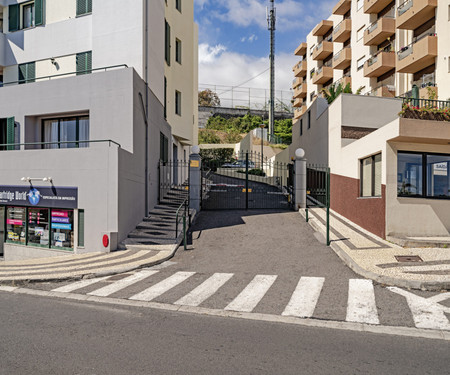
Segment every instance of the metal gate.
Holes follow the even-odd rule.
[[[229,162],[223,162],[215,160],[202,160],[202,209],[209,210],[232,209],[293,209],[294,203],[293,195],[294,191],[293,184],[293,167],[286,163],[274,162],[258,153],[248,152],[236,154],[236,160]]]
[[[168,203],[181,204],[184,199],[188,198],[189,180],[189,162],[184,160],[171,160],[167,161],[159,161],[159,188],[158,203]]]
[[[307,180],[306,219],[308,222],[308,208],[321,208],[326,210],[326,237],[327,245],[330,245],[330,232],[329,228],[330,208],[330,170],[328,166],[312,165],[307,165],[307,174],[306,176]]]

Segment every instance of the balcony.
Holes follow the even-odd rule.
[[[351,48],[347,47],[342,49],[333,56],[333,69],[337,69],[342,70],[346,69],[351,63]]]
[[[430,19],[435,16],[435,10],[437,6],[437,0],[407,0],[400,5],[397,9],[397,28],[402,29],[414,30],[419,26]]]
[[[389,4],[391,3],[391,0],[364,0],[364,13],[378,13],[382,10]]]
[[[292,88],[295,89],[302,84],[303,80],[302,78],[298,77],[293,80]]]
[[[307,93],[307,84],[308,83],[304,82],[302,84],[295,89],[294,94],[294,99],[301,98],[302,98],[306,97]]]
[[[339,15],[343,15],[347,13],[351,8],[351,0],[340,0],[335,6],[332,11],[332,14]]]
[[[333,21],[327,20],[322,20],[313,30],[313,36],[322,36],[326,34],[332,27],[333,29]]]
[[[334,85],[337,86],[340,84],[342,84],[342,87],[345,88],[349,83],[351,88],[351,86],[352,80],[350,75],[345,75],[347,76],[344,76],[335,82]]]
[[[383,42],[389,37],[395,34],[396,26],[396,22],[395,18],[385,17],[379,19],[375,22],[370,25],[364,32],[364,45],[368,46],[373,45],[378,45]]]
[[[294,100],[293,107],[296,108],[301,107],[303,104],[303,99],[299,98],[298,98]]]
[[[307,108],[306,104],[303,104],[301,108],[297,109],[294,110],[294,116],[293,121],[295,121],[297,120],[306,112]]]
[[[393,85],[383,85],[374,89],[365,95],[371,96],[384,97],[395,97],[395,86]]]
[[[294,54],[298,56],[304,56],[307,50],[307,43],[303,42],[297,47],[294,53]]]
[[[437,36],[433,35],[427,35],[417,40],[413,43],[401,49],[397,54],[397,72],[404,73],[415,73],[433,64],[435,61],[437,54]]]
[[[389,51],[381,50],[367,60],[364,65],[364,77],[378,77],[391,70],[395,68],[396,64],[396,57],[394,51]]]
[[[333,79],[333,69],[332,67],[322,66],[316,72],[313,76],[312,79],[312,83],[315,84],[323,84],[327,82],[331,79]]]
[[[323,41],[317,45],[313,51],[312,58],[314,60],[322,60],[329,56],[329,55],[333,53],[333,43],[328,41]]]
[[[293,70],[294,72],[294,76],[297,77],[302,77],[306,76],[307,70],[307,63],[306,61],[302,61],[300,62],[294,66]]]
[[[347,41],[350,37],[351,35],[351,19],[345,19],[341,22],[334,28],[333,33],[333,41],[336,42],[343,43]]]

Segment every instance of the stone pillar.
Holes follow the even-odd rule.
[[[192,146],[192,153],[189,159],[189,195],[190,209],[194,209],[197,213],[200,211],[201,195],[201,158],[199,154],[199,146]]]
[[[306,208],[306,193],[307,171],[305,153],[303,149],[300,148],[295,151],[295,180],[294,184],[295,188],[295,208],[298,209],[302,208]]]

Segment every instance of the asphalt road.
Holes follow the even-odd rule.
[[[316,328],[312,328],[273,323],[201,316],[141,308],[105,305],[12,294],[0,292],[0,375],[49,374],[114,374],[134,375],[145,374],[375,374],[446,374],[450,366],[450,342]]]

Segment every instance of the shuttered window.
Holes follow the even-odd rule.
[[[361,160],[361,166],[360,179],[361,189],[360,193],[361,197],[378,197],[382,195],[382,183],[381,164],[382,160],[381,158],[381,154],[378,154]]]
[[[9,22],[9,32],[11,32],[19,30],[20,22],[20,11],[19,4],[12,4],[14,5],[9,5],[9,10],[8,14],[9,14],[8,18]]]
[[[165,22],[165,59],[166,63],[170,66],[170,35],[171,33],[170,26],[166,20]]]
[[[16,146],[12,146],[15,144],[15,118],[13,117],[9,117],[11,118],[7,118],[7,143],[6,141],[7,145],[8,143],[7,150],[14,150]]]
[[[35,14],[35,24],[36,26],[41,25],[43,25],[44,21],[44,6],[43,1],[45,0],[35,0],[34,8]]]
[[[84,210],[80,209],[78,211],[78,246],[80,247],[84,247],[85,237],[85,230],[84,232],[85,226],[85,215]]]
[[[77,0],[77,4],[76,11],[77,16],[92,13],[92,0]]]
[[[168,162],[168,138],[162,133],[160,133],[160,160],[163,162]]]
[[[20,64],[18,68],[19,68],[19,75],[18,79],[20,84],[26,83],[35,82],[36,75],[36,71],[35,62],[29,62],[31,63]]]
[[[78,53],[76,56],[76,67],[77,75],[89,74],[92,70],[92,51],[87,51],[89,52]]]

